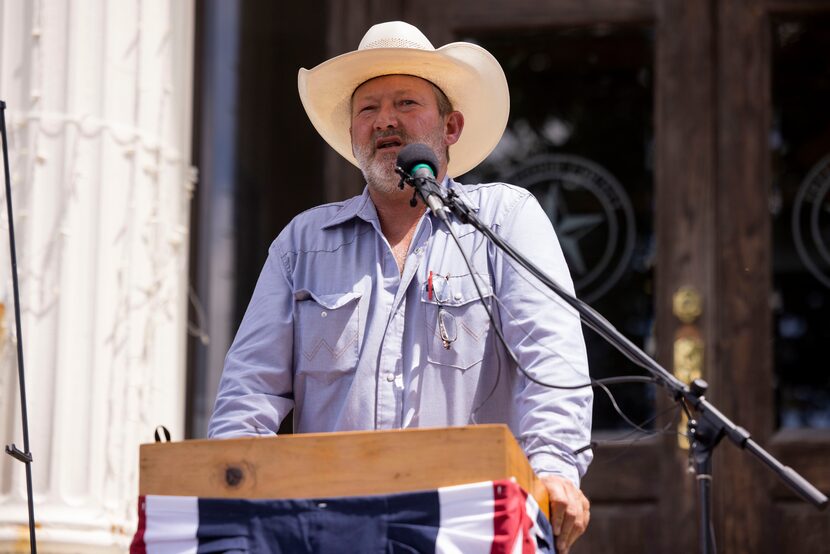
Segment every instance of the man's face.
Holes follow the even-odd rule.
[[[423,143],[432,148],[438,158],[442,172],[446,167],[446,147],[456,140],[447,141],[447,118],[439,114],[437,98],[431,84],[421,78],[404,75],[390,75],[375,78],[364,83],[355,90],[352,100],[351,136],[353,152],[370,188],[380,192],[391,192],[396,190],[399,178],[394,169],[398,153],[405,144]]]

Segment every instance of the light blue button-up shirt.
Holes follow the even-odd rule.
[[[318,206],[297,216],[274,241],[238,333],[228,352],[208,436],[221,437],[273,434],[293,407],[295,432],[315,432],[447,426],[500,422],[509,426],[527,454],[536,473],[562,474],[578,484],[592,457],[590,450],[574,453],[589,444],[593,393],[590,386],[573,390],[551,389],[535,384],[518,371],[493,330],[470,273],[443,222],[426,212],[418,224],[401,274],[367,190],[347,201]],[[579,316],[501,253],[470,225],[452,220],[464,250],[469,255],[484,297],[521,365],[539,380],[558,385],[587,384],[588,367]],[[462,185],[446,180],[490,227],[570,291],[574,287],[550,221],[532,195],[523,189],[503,184]]]

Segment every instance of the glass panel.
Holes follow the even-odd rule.
[[[490,50],[505,68],[511,91],[511,117],[504,137],[489,158],[472,172],[458,179],[462,182],[503,181],[528,188],[537,197],[554,224],[575,281],[578,296],[592,304],[622,332],[640,346],[651,346],[653,318],[653,266],[654,262],[652,149],[653,145],[653,38],[651,29],[637,26],[600,26],[475,36],[472,40]],[[590,368],[595,378],[628,374],[644,374],[586,329]],[[642,384],[611,387],[623,410],[635,421],[645,421],[655,413],[651,387]],[[598,391],[594,417],[594,429],[628,428],[602,393]]]
[[[773,180],[771,203],[774,239],[773,270],[774,297],[773,301],[777,421],[780,427],[830,428],[830,376],[826,347],[830,341],[830,181],[830,15],[811,14],[772,20],[772,84],[773,118],[770,140]]]

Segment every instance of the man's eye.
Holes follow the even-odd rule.
[[[409,106],[410,105],[414,105],[417,103],[413,100],[409,99],[405,99],[400,102],[403,105]]]

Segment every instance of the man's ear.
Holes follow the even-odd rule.
[[[460,138],[464,125],[464,118],[462,113],[458,111],[454,111],[446,116],[445,127],[445,144],[448,146],[455,144]]]

